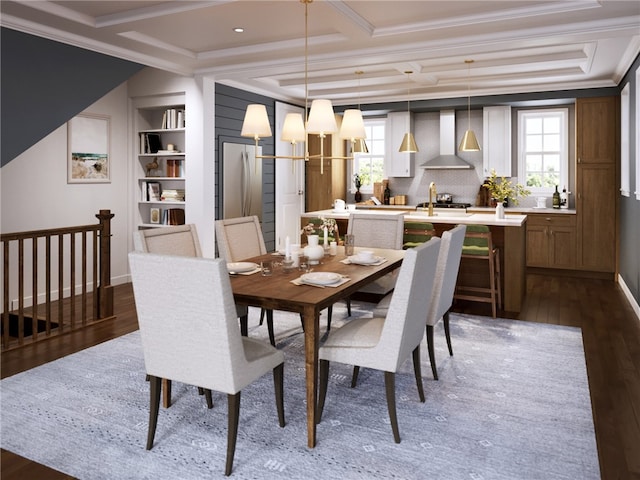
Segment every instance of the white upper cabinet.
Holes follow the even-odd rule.
[[[413,177],[414,173],[414,153],[401,153],[398,151],[403,140],[405,133],[409,132],[413,132],[413,116],[408,112],[390,112],[387,116],[385,142],[386,157],[385,158],[385,173],[387,177]]]
[[[498,176],[511,177],[511,106],[493,106],[491,107],[484,107],[483,112],[483,173],[485,177],[490,176],[491,170],[494,168]]]

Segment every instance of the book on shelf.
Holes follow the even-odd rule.
[[[157,153],[158,151],[162,149],[161,139],[158,134],[148,133],[140,133],[140,153],[143,154]]]
[[[185,196],[184,189],[163,189],[161,196],[161,201],[171,202],[175,202],[179,201],[181,202],[185,200]]]
[[[184,209],[176,208],[170,208],[164,210],[163,217],[163,224],[168,225],[185,225],[185,213]]]
[[[166,176],[168,177],[181,178],[183,175],[182,167],[183,163],[181,159],[166,159]]]
[[[185,117],[184,110],[180,109],[172,108],[164,110],[161,128],[164,129],[179,129],[184,128],[185,124]]]

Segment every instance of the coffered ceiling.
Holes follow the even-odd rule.
[[[616,86],[640,51],[640,1],[574,0],[546,1],[464,1],[450,0],[382,1],[316,0],[308,5],[307,85],[309,98],[331,98],[336,105],[400,101],[410,98],[431,99],[483,95]],[[305,102],[305,5],[298,0],[278,1],[213,0],[207,1],[0,1],[2,26],[185,75],[208,75],[220,82],[295,103]],[[244,33],[234,33],[234,27],[244,27]],[[474,59],[469,68],[464,61]]]

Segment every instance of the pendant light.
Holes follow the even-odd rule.
[[[358,76],[358,105],[357,109],[349,109],[345,110],[340,130],[339,137],[350,142],[352,153],[368,153],[368,149],[365,142],[366,135],[362,113],[360,107],[360,80],[359,76],[363,74],[363,71],[358,70],[354,73]]]
[[[477,140],[475,133],[471,130],[470,121],[470,67],[474,60],[464,60],[468,67],[468,128],[465,133],[459,146],[459,151],[480,151],[480,147]]]
[[[414,153],[419,151],[413,135],[411,132],[407,132],[404,136],[400,147],[398,152],[405,153]],[[410,75],[414,72],[410,71],[406,71],[403,73],[407,74],[408,87],[407,90],[407,102],[408,106],[407,111],[410,116]]]

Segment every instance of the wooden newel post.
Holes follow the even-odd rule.
[[[113,288],[110,283],[110,279],[111,275],[110,270],[111,265],[110,248],[110,242],[111,238],[110,225],[111,219],[115,216],[108,210],[101,210],[96,216],[100,222],[101,227],[100,232],[100,261],[100,278],[99,293],[98,318],[102,319],[113,315],[113,307],[114,303],[113,294]]]

